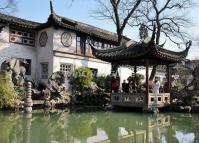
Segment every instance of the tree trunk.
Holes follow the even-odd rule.
[[[122,35],[118,35],[118,46],[122,46]]]
[[[156,72],[156,67],[158,66],[153,66],[153,68],[150,75],[149,80],[153,80],[155,76]]]
[[[156,22],[157,27],[156,38],[156,43],[154,44],[159,45],[160,35],[161,30],[161,26],[159,22],[159,18],[157,17],[158,20]],[[152,70],[150,76],[149,80],[153,80],[156,74],[156,69],[157,65],[154,65]]]

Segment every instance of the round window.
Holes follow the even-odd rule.
[[[64,32],[63,34],[62,32],[61,38],[61,42],[63,45],[63,46],[67,47],[71,46],[72,42],[72,37],[70,33],[66,32]]]

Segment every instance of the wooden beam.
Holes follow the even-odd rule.
[[[149,70],[148,72],[149,68],[149,63],[147,59],[145,64],[146,68],[146,105],[148,109],[148,107],[149,93]]]

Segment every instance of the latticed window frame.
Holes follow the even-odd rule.
[[[60,71],[65,73],[67,76],[67,74],[71,74],[73,71],[73,65],[68,63],[61,63],[60,66]]]
[[[23,30],[10,29],[9,42],[13,43],[26,45],[31,46],[35,46],[35,33],[33,32],[21,31]]]

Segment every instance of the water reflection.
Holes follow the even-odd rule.
[[[101,111],[90,112],[71,112],[68,110],[60,110],[58,111],[49,111],[45,112],[41,111],[38,111],[32,114],[6,113],[0,113],[0,127],[1,131],[0,136],[0,142],[5,143],[95,143],[163,143],[192,143],[190,142],[199,143],[199,115],[179,114],[163,114],[153,115],[149,114],[127,113],[99,112]]]

